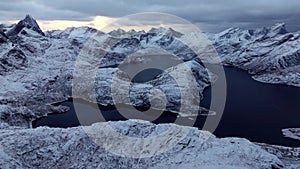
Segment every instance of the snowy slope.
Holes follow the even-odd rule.
[[[215,168],[238,169],[259,169],[264,168],[269,169],[282,168],[283,164],[276,156],[268,153],[258,146],[244,139],[236,138],[228,138],[220,139],[207,132],[193,128],[180,126],[169,124],[162,124],[156,125],[143,121],[136,121],[131,120],[127,121],[97,123],[91,126],[88,126],[84,129],[96,133],[92,138],[97,140],[98,145],[90,139],[80,127],[66,129],[42,127],[34,129],[29,129],[6,127],[0,130],[0,147],[1,151],[0,156],[0,162],[2,167],[7,168],[13,167],[22,168],[125,168],[186,168],[201,168],[210,169]],[[140,158],[131,158],[130,153],[140,153],[148,147],[154,144],[151,142],[134,142],[123,140],[115,140],[119,137],[110,136],[106,131],[111,127],[120,134],[135,138],[146,138],[153,137],[165,131],[174,129],[174,133],[170,133],[169,141],[175,138],[171,137],[175,135],[177,130],[185,130],[189,131],[187,136],[182,139],[173,147],[170,150],[160,153],[167,144],[158,142],[156,146],[151,149],[155,156]],[[105,143],[109,140],[110,144],[117,146],[119,142],[127,145],[118,149],[119,152],[127,152],[130,156],[120,156],[113,154],[114,150],[108,150],[101,146],[101,142]]]
[[[231,28],[224,31],[211,37],[212,41],[222,60],[225,65],[230,65],[244,69],[249,71],[249,73],[253,74],[254,79],[262,82],[273,83],[282,83],[296,86],[300,86],[300,45],[299,47],[300,39],[300,32],[290,33],[287,31],[284,24],[277,24],[269,28],[262,28],[254,30],[244,30],[237,28]]]

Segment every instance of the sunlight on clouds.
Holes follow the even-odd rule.
[[[117,20],[117,18],[114,18],[102,16],[96,16],[90,21],[81,21],[61,20],[39,20],[37,21],[39,25],[43,31],[54,30],[61,30],[65,29],[69,27],[75,27],[86,26],[90,27],[95,28],[104,32],[108,32],[117,29],[121,27],[123,29],[128,31],[129,30],[134,29],[138,31],[139,30],[149,30],[154,25],[136,26],[125,26],[110,24],[111,23]],[[11,23],[16,23],[16,21],[11,21]]]
[[[45,31],[58,29],[61,30],[65,29],[69,27],[75,27],[86,26],[95,28],[100,30],[105,26],[114,20],[114,18],[107,17],[103,16],[96,16],[90,21],[80,21],[62,20],[39,20],[37,21],[42,30],[44,30]]]
[[[137,31],[139,31],[143,30],[147,31],[154,27],[163,27],[167,28],[169,27],[174,28],[178,31],[185,32],[185,28],[186,24],[169,24],[164,21],[153,23],[149,22],[144,24],[144,20],[126,20],[126,18],[117,18],[102,16],[94,16],[92,20],[88,21],[63,20],[36,20],[43,31],[56,30],[63,30],[69,27],[77,27],[86,26],[90,27],[95,28],[104,32],[109,32],[116,29],[120,28],[126,31],[132,30],[133,29]],[[14,24],[19,22],[16,20],[12,20],[5,22],[8,24]]]
[[[133,26],[129,26],[110,24],[111,23],[119,19],[117,18],[108,17],[102,16],[96,16],[90,21],[81,21],[61,20],[39,20],[37,21],[42,30],[46,31],[51,30],[61,30],[65,29],[69,27],[75,27],[86,26],[90,27],[95,28],[104,32],[111,32],[109,31],[115,30],[119,28],[123,29],[127,31],[134,29],[138,31],[141,30],[147,30],[151,29],[154,25],[145,25]],[[12,21],[12,23],[16,23],[14,22]],[[164,25],[159,25],[162,26]]]

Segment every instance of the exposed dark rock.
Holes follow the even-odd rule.
[[[0,74],[4,74],[6,72],[16,69],[21,69],[27,66],[27,58],[23,51],[16,47],[12,49],[1,58],[0,59]]]
[[[32,30],[38,33],[43,36],[45,36],[45,35],[41,29],[40,28],[36,21],[36,20],[33,19],[30,15],[26,15],[26,17],[22,20],[10,30],[7,32],[7,36],[14,36],[20,33],[23,29],[23,28],[27,28]]]

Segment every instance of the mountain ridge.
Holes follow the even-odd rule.
[[[23,29],[23,28],[27,28],[32,30],[38,33],[43,36],[45,36],[45,35],[34,18],[28,14],[27,14],[24,19],[20,21],[11,29],[5,34],[8,36],[14,36],[20,33]]]
[[[288,32],[284,23],[279,23],[272,26],[255,29],[250,29],[230,28],[216,34],[209,34],[209,38],[213,46],[218,52],[222,62],[222,64],[234,66],[246,70],[251,74],[252,74],[254,79],[262,82],[273,83],[280,83],[297,86],[300,86],[299,66],[300,62],[300,48],[298,47],[300,34],[299,32]],[[61,38],[74,39],[74,44],[78,43],[82,45],[92,36],[97,33],[105,35],[103,39],[108,44],[114,41],[108,40],[114,38],[129,39],[127,40],[123,40],[123,46],[127,46],[126,43],[137,41],[136,45],[131,46],[131,49],[125,49],[124,47],[118,52],[123,52],[127,50],[134,50],[134,48],[138,49],[145,44],[142,39],[146,39],[146,46],[150,42],[148,38],[153,39],[153,37],[162,38],[166,38],[162,42],[154,44],[158,46],[164,44],[169,43],[174,40],[169,39],[168,37],[174,38],[180,41],[188,36],[188,34],[183,34],[170,28],[165,28],[161,27],[157,28],[153,28],[148,31],[137,31],[133,30],[127,31],[120,29],[114,30],[108,33],[102,32],[94,28],[86,27],[71,27],[64,30],[57,30],[42,32],[37,23],[30,15],[26,15],[26,17],[10,29],[6,31],[0,31],[0,40],[3,44],[19,33],[24,29],[30,29],[42,36],[53,38]],[[178,46],[174,45],[171,50],[177,50]],[[196,44],[197,39],[194,39]],[[168,39],[172,41],[167,42]],[[29,48],[30,44],[27,45]]]

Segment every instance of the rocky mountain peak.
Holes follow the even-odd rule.
[[[178,38],[182,36],[183,34],[179,32],[174,30],[175,29],[169,28],[159,27],[157,28],[152,28],[147,32],[150,33],[161,34],[170,35],[174,37],[177,37]]]
[[[31,16],[27,14],[23,20],[19,21],[17,25],[13,26],[15,27],[13,28],[9,31],[7,33],[8,36],[12,36],[16,35],[22,31],[24,27],[25,28],[30,29],[38,33],[43,36],[45,36],[45,35],[41,29],[40,28],[35,19]]]
[[[128,33],[133,34],[137,33],[137,31],[133,29],[132,29],[128,31]]]
[[[183,34],[182,33],[175,30],[171,28],[170,29],[169,27],[168,32],[172,34],[171,35],[178,38],[182,36]]]
[[[286,28],[285,23],[279,23],[275,24],[275,25],[271,27],[271,32],[278,34],[284,34],[288,33],[287,29]]]
[[[167,29],[163,27],[159,27],[157,28],[152,28],[146,33],[157,33],[155,34],[163,33],[167,31]]]
[[[108,33],[109,35],[114,36],[120,36],[126,34],[126,31],[120,28],[116,29],[118,30],[114,30]]]
[[[284,23],[278,23],[271,27],[265,27],[254,29],[249,29],[249,30],[237,28],[236,27],[230,28],[227,29],[213,36],[215,36],[214,39],[223,39],[238,40],[238,41],[243,40],[243,42],[247,42],[248,40],[252,40],[256,38],[260,38],[263,36],[273,37],[278,35],[282,35],[288,33]]]
[[[38,25],[36,21],[31,15],[27,14],[23,20],[21,21],[28,24],[29,24],[29,25],[38,27]]]
[[[231,28],[229,28],[217,34],[217,36],[222,37],[230,38],[230,34],[231,35],[240,31],[240,29],[235,27]]]
[[[130,35],[143,34],[147,33],[143,30],[138,31],[134,29],[132,29],[126,32],[126,33]]]
[[[117,29],[112,31],[108,33],[109,35],[117,37],[121,37],[125,38],[123,37],[128,37],[136,35],[144,34],[147,33],[143,30],[139,31],[137,31],[134,29],[133,29],[126,31],[120,28]]]

